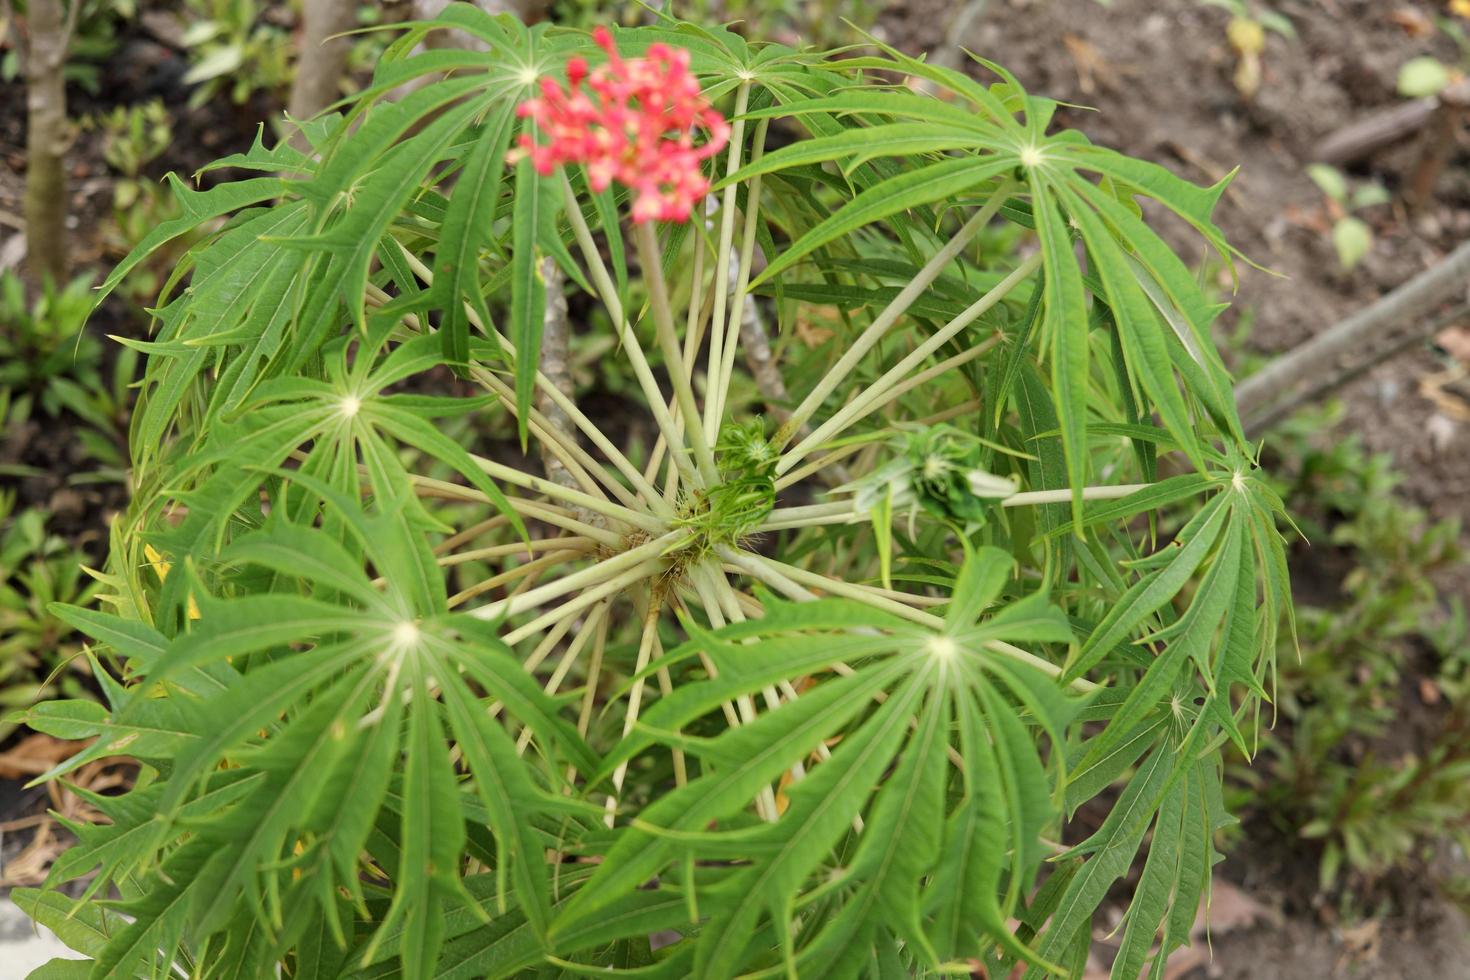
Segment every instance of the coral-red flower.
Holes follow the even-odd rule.
[[[651,45],[643,58],[621,59],[610,33],[600,26],[593,37],[608,54],[608,62],[590,71],[584,59],[572,58],[567,65],[568,88],[550,79],[542,79],[540,96],[528,100],[517,109],[520,116],[531,119],[547,140],[540,144],[529,134],[522,134],[517,154],[528,156],[539,173],[549,175],[559,164],[582,164],[592,189],[601,192],[615,180],[635,191],[631,218],[638,223],[653,219],[683,222],[708,190],[709,182],[702,173],[701,162],[720,150],[729,140],[729,124],[703,97],[697,79],[689,69],[689,52],[662,44]],[[696,147],[695,136],[702,129],[708,137]]]

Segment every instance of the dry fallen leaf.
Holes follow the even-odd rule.
[[[1440,331],[1435,337],[1435,344],[1450,357],[1462,364],[1470,366],[1470,326],[1459,325]]]
[[[35,733],[22,739],[6,752],[0,755],[0,779],[28,779],[46,772],[57,764],[81,751],[91,744],[91,740],[79,741],[68,741],[40,733]]]
[[[834,333],[831,329],[814,324],[809,316],[798,316],[795,322],[795,329],[798,339],[809,348],[817,348],[831,339]],[[835,307],[827,306],[819,306],[809,312],[825,317],[830,315],[835,318],[837,312]]]
[[[1412,7],[1405,6],[1397,9],[1389,14],[1389,20],[1401,29],[1410,37],[1419,38],[1431,36],[1434,32],[1434,25],[1431,19],[1420,11]]]
[[[1381,933],[1381,921],[1377,919],[1370,919],[1356,926],[1342,929],[1340,933],[1344,948],[1337,964],[1338,973],[1350,967],[1375,963],[1379,956]]]
[[[1452,369],[1429,375],[1419,381],[1419,391],[1422,396],[1434,403],[1441,413],[1451,419],[1470,421],[1470,401],[1459,393],[1458,383],[1470,376],[1470,367],[1458,365]]]

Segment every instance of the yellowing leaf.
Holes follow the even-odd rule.
[[[145,557],[161,582],[165,581],[172,567],[171,562],[167,561],[164,556],[149,544],[144,544],[144,551]],[[188,615],[190,619],[200,619],[201,615],[197,604],[192,594],[188,599]]]

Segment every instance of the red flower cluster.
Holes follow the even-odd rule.
[[[687,221],[692,207],[708,192],[709,182],[701,173],[701,162],[719,151],[729,140],[729,124],[702,96],[697,78],[689,71],[689,51],[652,44],[644,58],[621,59],[606,28],[599,27],[593,37],[608,54],[608,62],[590,71],[582,58],[571,59],[567,65],[568,89],[548,78],[541,81],[542,96],[530,99],[517,108],[521,118],[531,118],[549,142],[540,145],[528,134],[521,135],[517,156],[529,156],[538,173],[549,175],[558,164],[582,163],[592,189],[600,192],[615,180],[637,192],[632,209],[633,221]],[[695,131],[701,127],[709,134],[702,146],[694,146]]]

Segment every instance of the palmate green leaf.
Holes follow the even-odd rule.
[[[98,288],[96,303],[100,303],[133,269],[161,246],[217,217],[284,196],[290,185],[278,177],[259,178],[221,184],[204,191],[196,191],[189,188],[175,175],[169,174],[167,178],[171,189],[182,210],[180,217],[161,223],[149,232],[113,270]]]
[[[1051,678],[1000,660],[980,645],[990,637],[1029,635],[1032,622],[1047,622],[1045,638],[1066,640],[1071,632],[1061,614],[1042,615],[1045,599],[1033,596],[984,616],[973,607],[964,621],[976,623],[945,637],[901,622],[885,624],[893,632],[877,636],[804,632],[835,628],[871,630],[873,613],[856,604],[830,600],[798,605],[769,601],[766,616],[708,634],[694,627],[689,649],[704,652],[719,670],[714,678],[681,688],[649,709],[640,723],[639,747],[660,739],[699,757],[712,772],[649,808],[606,854],[601,868],[571,907],[585,915],[675,860],[680,849],[712,860],[728,853],[752,859],[750,868],[736,870],[727,884],[698,893],[697,907],[711,916],[696,939],[695,970],[700,975],[723,976],[745,957],[765,921],[792,970],[828,961],[839,951],[870,934],[874,921],[901,937],[931,965],[939,964],[938,947],[930,947],[932,904],[919,902],[919,881],[951,860],[967,863],[972,840],[943,832],[951,683],[975,688],[957,707],[982,728],[989,765],[984,800],[979,803],[1013,844],[1019,865],[1009,899],[998,896],[1003,849],[992,834],[984,857],[995,870],[988,899],[965,902],[963,946],[979,952],[974,906],[983,904],[986,930],[1004,929],[1005,913],[1043,856],[1037,838],[1053,817],[1053,784],[1011,698],[1046,732],[1063,732],[1080,704],[1059,694]],[[795,725],[812,745],[806,719],[825,721],[824,731],[839,730],[864,709],[858,692],[844,690],[862,683],[889,693],[864,721],[841,738],[830,760],[815,762],[788,792],[791,806],[776,824],[723,833],[704,831],[711,820],[745,807],[776,770],[762,749],[778,736],[753,737]],[[859,669],[851,677],[825,682],[790,704],[710,740],[674,733],[721,703],[830,665],[837,651]],[[841,875],[815,887],[801,902],[823,901],[834,909],[823,926],[803,929],[799,946],[784,934],[800,889],[824,860],[844,869]],[[866,827],[853,858],[843,863],[833,850],[860,811]],[[979,557],[997,560],[1008,577],[1010,556],[987,550]],[[878,777],[898,761],[870,808]],[[628,755],[622,748],[604,761],[604,772]],[[690,654],[681,647],[665,660],[676,663]],[[999,589],[994,583],[974,586],[977,595]],[[825,703],[831,719],[811,714]],[[918,725],[914,738],[907,737],[910,719]]]
[[[487,325],[491,320],[480,285],[479,251],[488,241],[500,190],[505,158],[513,127],[514,109],[508,101],[490,110],[451,196],[435,253],[434,299],[442,311],[439,332],[444,357],[455,364],[469,361],[469,324],[463,303],[467,301]]]
[[[797,701],[720,736],[718,750],[740,764],[691,782],[646,808],[640,816],[640,825],[676,831],[699,831],[711,821],[744,808],[760,788],[781,775],[864,708],[868,698],[898,675],[898,667],[866,670],[822,685]],[[588,885],[581,889],[553,924],[552,937],[558,939],[568,923],[606,908],[637,888],[673,858],[678,849],[670,838],[635,827],[619,836]],[[655,714],[663,702],[651,709],[648,717],[656,722]]]
[[[878,156],[914,156],[960,149],[976,149],[986,146],[988,141],[981,135],[973,132],[946,131],[927,123],[894,123],[849,129],[834,136],[805,140],[774,150],[721,180],[712,190],[717,191],[725,186],[742,183],[757,175],[774,172],[785,168],[839,160],[847,161],[846,167],[850,169]],[[778,110],[782,118],[791,115],[790,107],[783,106]]]
[[[216,387],[211,393],[211,415],[227,415],[238,409],[248,397],[261,375],[276,357],[287,335],[286,331],[296,308],[300,271],[293,262],[283,260],[275,263],[269,276],[261,287],[239,331],[246,339],[241,352],[220,376]]]
[[[996,755],[1010,748],[993,742],[985,730],[980,706],[969,692],[955,692],[955,709],[962,753],[964,794],[948,821],[942,860],[929,889],[929,909],[934,921],[931,934],[940,957],[951,960],[980,952],[979,939],[998,944],[1016,956],[1050,969],[1012,931],[1007,921],[1012,914],[1012,892],[1019,892],[1035,871],[1012,865],[1011,877],[1019,883],[1001,898],[1006,849],[1018,857],[1026,851],[1026,839],[1040,832],[1047,815],[1045,809],[1032,811],[1032,818],[1043,822],[1029,825],[1008,817],[1007,810],[1015,784],[1007,784],[1004,773],[1016,774],[1014,761],[1003,770]],[[1048,788],[1044,784],[1023,792],[1027,798],[1045,800]],[[1007,848],[996,847],[992,842],[1006,840]]]
[[[1205,464],[1195,438],[1187,407],[1175,381],[1159,317],[1128,268],[1121,249],[1099,219],[1078,197],[1059,185],[1059,195],[1069,206],[1070,215],[1080,228],[1083,240],[1096,260],[1097,273],[1103,284],[1104,294],[1121,337],[1129,366],[1156,407],[1166,427],[1192,462],[1203,472]],[[1081,516],[1078,512],[1073,518],[1080,521]]]
[[[945,784],[948,765],[944,750],[947,743],[948,705],[942,695],[936,695],[918,716],[918,726],[890,780],[885,783],[870,813],[866,832],[849,867],[854,878],[867,879],[888,924],[931,965],[940,961],[925,931],[920,905],[920,881],[933,870],[941,854]]]
[[[516,347],[516,400],[519,436],[523,447],[527,442],[529,413],[539,364],[540,343],[546,296],[544,279],[540,269],[541,252],[537,244],[543,239],[543,228],[554,220],[555,203],[560,197],[556,184],[558,176],[542,178],[527,157],[516,164],[512,229],[513,248],[512,262],[510,338]]]
[[[535,808],[536,789],[518,759],[512,739],[480,707],[461,685],[451,683],[444,687],[444,702],[452,729],[468,763],[481,801],[486,805],[500,848],[496,869],[498,890],[497,911],[504,916],[507,905],[507,879],[513,874],[522,909],[534,931],[544,938],[550,915],[550,880],[539,842],[525,816]]]
[[[193,904],[214,894],[225,855],[215,851],[208,841],[197,839],[186,844],[173,853],[154,876],[157,880],[137,899],[116,904],[118,911],[133,920],[115,933],[96,957],[91,980],[117,980],[138,975],[161,975],[167,973],[192,914]]]
[[[109,824],[84,824],[62,819],[62,823],[77,837],[78,843],[58,857],[48,872],[47,888],[74,880],[96,869],[97,873],[79,898],[86,899],[112,883],[124,881],[151,863],[159,849],[170,839],[171,831],[166,820],[156,819],[164,785],[155,783],[120,796],[103,796],[74,786],[70,789],[110,820]],[[180,812],[181,819],[190,820],[234,804],[249,792],[261,776],[230,771],[213,775],[207,788],[195,796]]]
[[[163,761],[184,750],[198,737],[193,728],[187,723],[176,705],[165,703],[142,704],[128,717],[118,717],[93,700],[48,701],[12,716],[15,720],[54,737],[69,740],[96,739],[91,745],[48,770],[37,781],[57,778],[99,758],[124,754],[148,761]]]
[[[891,763],[905,734],[910,710],[915,707],[925,687],[923,674],[909,678],[857,731],[847,736],[826,764],[819,765],[790,791],[791,806],[769,835],[777,844],[776,850],[736,878],[729,886],[736,896],[729,906],[719,910],[700,932],[695,963],[696,975],[713,978],[734,977],[761,913],[768,910],[779,929],[790,921],[796,890],[849,825],[884,770]],[[791,937],[787,935],[782,944],[790,960]]]
[[[48,613],[75,629],[112,648],[119,657],[134,661],[144,669],[155,662],[167,647],[168,639],[148,624],[65,603],[52,603],[47,608]]]
[[[407,976],[431,975],[442,940],[435,907],[459,889],[465,815],[438,718],[437,693],[458,710],[457,728],[499,745],[486,751],[467,741],[466,763],[498,789],[488,796],[501,815],[496,832],[521,839],[523,893],[542,908],[548,904],[540,842],[525,835],[527,816],[549,810],[502,731],[457,674],[467,667],[514,715],[529,722],[556,767],[564,746],[581,767],[590,767],[588,753],[535,682],[500,646],[492,632],[454,628],[469,617],[423,618],[406,633],[401,610],[414,608],[391,590],[384,596],[342,572],[326,577],[334,602],[276,593],[200,602],[201,619],[148,665],[150,686],[213,658],[251,665],[241,678],[203,701],[176,689],[164,698],[149,697],[143,687],[118,714],[123,719],[168,707],[204,737],[177,752],[168,780],[149,789],[149,829],[126,839],[147,854],[182,830],[213,846],[208,888],[189,897],[189,921],[205,932],[227,928],[238,949],[254,963],[286,941],[299,917],[285,917],[277,897],[293,872],[324,883],[317,892],[328,927],[345,943],[348,934],[337,921],[337,885],[360,900],[359,863],[400,753],[405,751],[403,827],[398,883],[387,922],[402,925],[400,946]],[[312,571],[307,554],[340,561],[346,552],[319,530],[285,526],[277,514],[265,530],[241,539],[229,559],[277,573]],[[220,758],[228,758],[242,778],[229,798],[209,790],[215,806],[201,811],[195,791],[210,779]],[[370,555],[394,547],[392,536],[360,514],[348,520]],[[178,924],[171,906],[153,915],[150,927],[168,949]],[[108,947],[104,955],[129,963],[138,950]],[[319,840],[313,849],[292,855],[294,840]],[[299,646],[315,638],[315,649],[288,653],[288,645]],[[333,503],[349,514],[350,502],[337,496]],[[250,657],[267,652],[276,658],[257,662]],[[541,898],[531,881],[542,874]],[[362,607],[338,604],[352,598]]]
[[[400,957],[406,977],[428,977],[434,973],[444,936],[440,912],[446,893],[469,898],[460,878],[459,862],[466,835],[455,776],[443,749],[443,735],[429,687],[430,675],[416,657],[411,666],[411,688],[414,702],[409,712],[404,788],[406,805],[403,810],[401,839],[403,843],[394,898],[383,924],[403,923]]]
[[[355,671],[322,691],[306,710],[262,744],[241,749],[236,756],[248,771],[263,773],[264,780],[240,805],[183,826],[215,846],[217,876],[207,896],[194,902],[192,914],[208,932],[224,928],[236,917],[241,903],[273,931],[281,929],[284,919],[279,906],[281,863],[288,860],[293,828],[302,826],[328,783],[323,777],[347,751],[348,743],[343,730],[360,715],[375,686],[372,671]]]
[[[365,292],[370,264],[385,230],[401,210],[405,201],[419,186],[427,172],[442,158],[450,141],[459,136],[471,117],[481,110],[477,102],[471,101],[449,108],[416,136],[413,142],[401,144],[381,158],[378,168],[347,192],[343,217],[319,235],[288,240],[294,246],[335,251],[343,265],[340,286],[352,320],[365,330]],[[318,178],[325,186],[321,191],[312,186],[313,193],[323,193],[332,186],[330,163]],[[474,86],[459,85],[456,91],[463,95],[473,90]],[[347,141],[347,147],[354,147],[360,137]]]
[[[1014,566],[1014,557],[997,548],[989,547],[972,550],[966,541],[966,559],[955,582],[945,617],[947,627],[953,630],[974,626],[985,609],[995,602],[1005,584],[1011,576]]]
[[[1072,256],[1072,241],[1045,178],[1032,174],[1032,202],[1043,256],[1045,328],[1048,337],[1053,391],[1060,427],[1068,485],[1073,489],[1072,514],[1074,523],[1080,524],[1082,517],[1081,488],[1087,485],[1086,440],[1088,409],[1089,322],[1081,275]]]
[[[1165,552],[1169,563],[1159,571],[1148,574],[1130,589],[1089,636],[1063,675],[1068,678],[1079,677],[1094,666],[1151,614],[1160,608],[1180,591],[1213,548],[1231,510],[1227,496],[1218,495],[1202,509]]]
[[[1102,524],[1114,525],[1123,523],[1138,515],[1162,510],[1221,484],[1220,479],[1207,475],[1192,473],[1165,478],[1126,496],[1112,500],[1089,502],[1085,505],[1085,513],[1082,528],[1090,528]],[[1074,531],[1074,525],[1070,522],[1047,533],[1054,536]],[[1102,426],[1095,426],[1094,431],[1102,430]]]
[[[1127,786],[1099,830],[1083,846],[1091,855],[1063,892],[1040,945],[1039,954],[1050,961],[1059,963],[1079,931],[1085,931],[1092,912],[1102,900],[1111,884],[1126,873],[1155,812],[1155,802],[1165,791],[1175,759],[1169,746],[1159,746]],[[1034,967],[1026,974],[1027,980],[1038,980],[1044,972]]]
[[[1141,975],[1157,931],[1168,914],[1178,888],[1183,885],[1179,864],[1182,858],[1183,832],[1186,804],[1190,797],[1190,780],[1188,776],[1166,795],[1155,819],[1146,862],[1134,897],[1129,907],[1121,945],[1111,971],[1112,977],[1133,979]]]
[[[196,254],[195,266],[202,283],[157,315],[164,326],[158,335],[162,341],[182,343],[185,351],[174,357],[150,358],[132,423],[132,436],[143,449],[138,464],[146,467],[165,443],[165,435],[176,422],[179,410],[211,358],[224,346],[257,339],[239,332],[258,307],[272,311],[271,296],[264,288],[276,272],[287,264],[280,246],[264,239],[276,234],[290,234],[303,228],[307,217],[303,206],[287,206],[245,217]],[[254,330],[264,331],[267,326],[256,323]]]
[[[754,288],[785,271],[815,250],[864,226],[907,210],[964,194],[1011,170],[1017,164],[1014,155],[949,159],[894,176],[861,192],[840,209],[789,245],[750,284]]]
[[[862,118],[900,119],[980,133],[993,131],[990,123],[961,107],[929,96],[908,92],[850,88],[828,95],[787,100],[766,108],[754,109],[746,114],[746,119],[781,118],[793,117],[804,125],[808,124],[810,116],[817,115],[827,119],[855,116]]]
[[[97,956],[113,935],[127,925],[127,921],[118,914],[97,905],[75,900],[59,892],[32,888],[15,888],[8,896],[27,915],[38,923],[50,929],[71,949],[90,957]]]
[[[1148,911],[1133,919],[1143,898],[1143,884],[1130,916],[1119,958],[1114,964],[1113,975],[1121,978],[1139,976],[1145,955],[1151,958],[1155,975],[1175,948],[1189,944],[1202,897],[1209,890],[1212,865],[1220,858],[1214,848],[1214,836],[1226,823],[1220,803],[1220,779],[1214,763],[1201,760],[1169,794],[1158,816],[1145,871],[1155,863],[1155,849],[1161,849],[1159,879],[1150,883]],[[1166,820],[1171,810],[1177,810],[1179,827],[1176,832]],[[1160,932],[1158,947],[1149,953],[1154,931]],[[1130,946],[1130,936],[1139,936]]]

